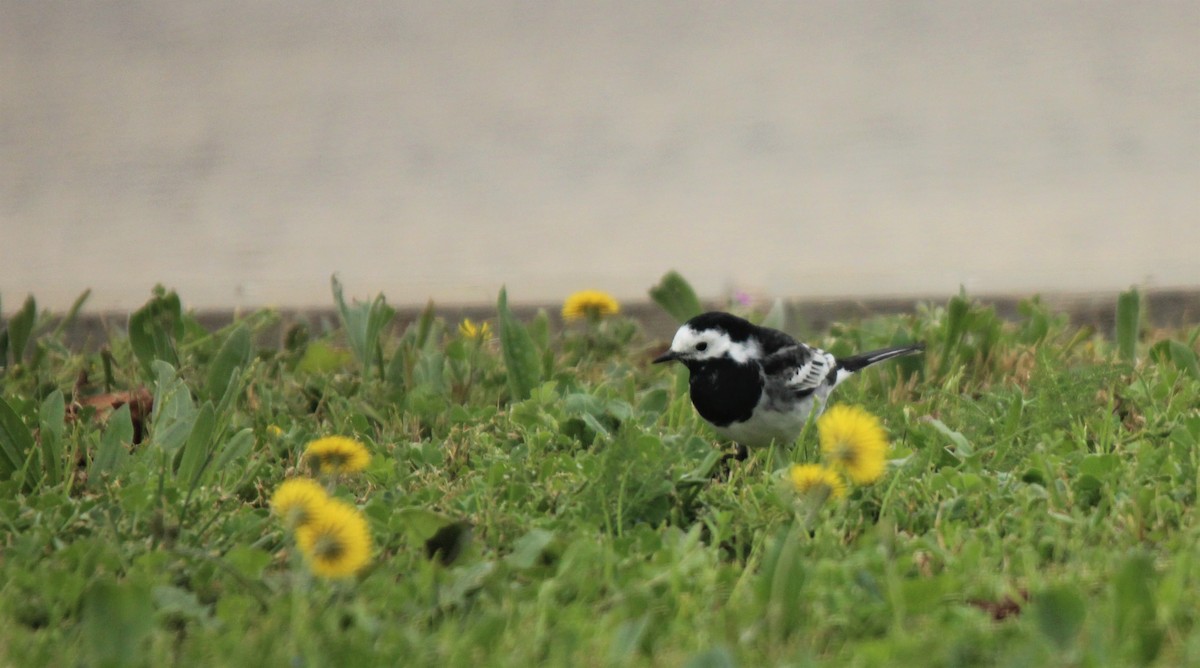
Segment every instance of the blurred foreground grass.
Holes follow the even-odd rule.
[[[1120,298],[1116,341],[1073,327],[1034,298],[1011,323],[963,295],[903,315],[836,325],[812,341],[839,355],[914,339],[928,342],[927,355],[871,369],[839,389],[833,401],[861,405],[880,417],[892,437],[889,471],[881,482],[804,513],[783,483],[790,463],[816,460],[815,435],[726,464],[719,443],[692,411],[684,372],[647,365],[664,343],[647,340],[633,320],[600,314],[555,331],[545,313],[522,323],[509,312],[504,293],[488,326],[441,321],[432,308],[400,332],[384,299],[346,303],[334,281],[340,325],[319,331],[293,326],[280,342],[260,340],[278,316],[257,311],[218,331],[208,332],[163,289],[97,352],[81,353],[62,343],[64,320],[38,313],[32,300],[10,317],[0,337],[0,662],[16,665],[1022,665],[1184,665],[1200,663],[1200,528],[1195,511],[1200,460],[1200,369],[1195,358],[1200,329],[1143,332],[1135,291]],[[353,579],[327,580],[310,574],[268,503],[279,483],[305,473],[300,457],[309,441],[333,434],[364,443],[372,456],[364,473],[333,479],[332,494],[362,509],[375,543],[370,564]],[[681,277],[671,277],[653,292],[669,313],[681,318],[698,307]],[[778,325],[783,313],[734,306]]]

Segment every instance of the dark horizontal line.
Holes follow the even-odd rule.
[[[821,333],[837,322],[853,322],[875,316],[911,313],[922,303],[945,305],[952,295],[945,296],[787,300],[789,329],[798,334]],[[1094,327],[1100,333],[1111,334],[1115,323],[1116,293],[1060,293],[1042,295],[1041,299],[1051,312],[1066,314],[1073,325]],[[1200,323],[1200,289],[1166,289],[1143,291],[1142,300],[1147,324],[1157,327],[1181,327]],[[66,343],[73,348],[93,348],[108,340],[108,331],[125,332],[128,313],[81,313],[66,331]],[[339,325],[336,310],[330,308],[276,309],[280,317],[279,324],[263,332],[260,341],[269,344],[295,323],[307,323],[314,336]],[[676,327],[674,320],[652,302],[624,303],[623,313],[639,322],[651,338],[668,338]],[[496,313],[494,305],[435,305],[435,312],[452,326],[464,317],[478,321],[493,319]],[[199,310],[192,315],[208,330],[217,330],[254,310]],[[981,303],[993,307],[1002,319],[1020,320],[1018,305],[1029,296],[973,296]],[[545,309],[556,327],[561,325],[560,304],[512,305],[514,313],[522,319],[531,318],[540,309]],[[401,329],[418,318],[424,306],[397,306],[395,326]],[[708,303],[707,307],[718,309],[726,308],[724,304]]]

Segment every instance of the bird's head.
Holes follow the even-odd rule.
[[[756,328],[752,323],[727,313],[711,312],[693,318],[679,328],[673,338],[670,348],[654,360],[655,364],[672,361],[679,361],[690,367],[719,359],[728,359],[738,363],[744,363],[762,356],[761,346],[753,334]]]

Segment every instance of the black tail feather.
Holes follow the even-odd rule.
[[[869,365],[896,357],[912,354],[924,351],[926,345],[922,342],[914,344],[885,348],[837,360],[837,369],[849,372],[855,372]]]

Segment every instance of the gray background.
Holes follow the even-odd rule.
[[[1129,287],[1195,287],[1200,281],[1200,2],[831,2],[771,3],[274,1],[109,2],[0,0],[0,292],[6,312],[30,291],[45,305],[64,309],[84,287],[93,287],[92,309],[128,309],[142,303],[158,280],[175,288],[195,308],[328,305],[328,276],[337,270],[353,296],[384,292],[393,303],[490,303],[503,282],[516,302],[555,301],[577,288],[605,288],[623,299],[640,299],[667,268],[679,269],[710,299],[741,289],[762,296],[812,298],[956,293],[1103,292]]]

